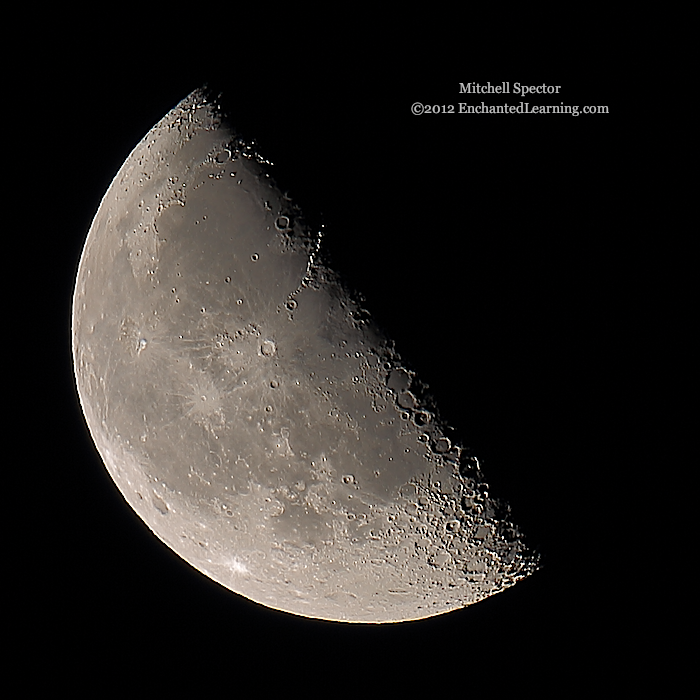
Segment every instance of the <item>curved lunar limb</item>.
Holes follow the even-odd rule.
[[[78,390],[88,427],[107,468],[126,500],[155,534],[187,562],[232,591],[266,606],[308,617],[355,622],[388,622],[423,618],[467,606],[510,586],[536,569],[538,559],[526,547],[505,506],[490,498],[477,459],[454,440],[422,384],[356,298],[318,257],[319,238],[307,228],[298,210],[265,172],[265,161],[232,131],[203,91],[195,91],[168,113],[133,150],[105,194],[89,232],[80,263],[73,303],[73,352]]]

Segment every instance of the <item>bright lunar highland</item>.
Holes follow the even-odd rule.
[[[424,386],[355,295],[322,259],[319,239],[265,171],[266,161],[228,126],[216,103],[197,90],[168,113],[136,146],[106,192],[90,229],[79,266],[73,302],[72,337],[76,384],[88,427],[108,471],[126,500],[153,532],[189,564],[232,591],[271,608],[325,620],[377,623],[425,618],[475,603],[514,584],[537,568],[537,557],[527,549],[505,506],[490,497],[477,458],[455,441]]]

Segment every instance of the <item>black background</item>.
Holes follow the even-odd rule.
[[[396,688],[428,678],[434,690],[469,689],[476,678],[512,691],[559,681],[600,683],[635,633],[628,620],[628,595],[615,573],[624,556],[613,486],[629,469],[616,441],[627,384],[624,349],[629,328],[628,250],[624,208],[620,206],[623,110],[602,62],[581,70],[554,60],[534,67],[522,63],[403,61],[401,56],[369,66],[320,53],[304,68],[287,63],[294,47],[248,54],[220,49],[193,61],[179,50],[152,52],[144,41],[143,60],[126,64],[115,47],[104,50],[97,44],[58,52],[31,81],[23,106],[31,134],[26,181],[48,183],[35,207],[39,245],[48,260],[42,277],[51,294],[37,306],[36,345],[52,348],[46,376],[32,389],[47,417],[47,439],[33,437],[23,458],[41,474],[24,478],[36,495],[28,529],[17,524],[18,577],[27,583],[16,602],[24,610],[20,646],[25,656],[52,662],[53,674],[72,676],[77,668],[100,668],[106,683],[136,670],[156,678],[220,678],[232,693],[252,673],[265,688],[305,689],[328,677],[341,688],[350,683]],[[541,571],[507,591],[471,607],[429,620],[382,626],[351,625],[303,619],[257,606],[210,581],[172,554],[131,511],[108,476],[84,423],[74,384],[70,346],[70,303],[82,245],[103,193],[138,140],[179,100],[205,82],[222,96],[236,127],[275,163],[273,173],[315,226],[324,225],[326,251],[434,393],[442,412],[480,457],[493,494],[511,502],[514,518],[543,557]],[[562,85],[558,96],[529,96],[531,104],[609,105],[611,115],[411,115],[412,102],[446,105],[483,99],[458,93],[460,81]],[[519,97],[489,95],[484,103],[519,102]]]

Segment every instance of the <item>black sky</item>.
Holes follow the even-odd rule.
[[[128,65],[80,51],[35,75],[24,107],[31,115],[37,176],[50,183],[38,207],[40,244],[47,258],[45,281],[52,291],[38,308],[37,343],[50,343],[51,395],[40,402],[51,427],[53,460],[38,459],[41,440],[26,447],[29,462],[42,469],[40,478],[25,477],[38,492],[28,537],[21,540],[21,562],[29,560],[31,598],[21,636],[28,653],[70,655],[94,664],[101,660],[193,659],[213,673],[280,668],[298,683],[318,667],[363,679],[378,663],[385,681],[420,664],[422,674],[453,674],[488,673],[497,681],[517,685],[530,675],[543,679],[564,670],[579,678],[591,662],[600,668],[612,662],[617,638],[624,635],[624,595],[611,586],[605,520],[614,505],[606,501],[602,464],[610,470],[613,424],[625,385],[620,370],[629,291],[620,276],[625,253],[624,220],[617,205],[619,116],[601,66],[597,82],[587,73],[504,65],[497,68],[403,69],[399,60],[369,71],[318,60],[313,70],[211,61],[186,70],[174,59]],[[215,585],[172,554],[130,510],[107,475],[83,421],[73,381],[70,351],[70,301],[81,249],[100,200],[123,161],[149,128],[182,98],[205,82],[222,93],[234,125],[273,162],[277,181],[301,207],[312,225],[324,225],[326,250],[348,280],[366,295],[367,304],[435,395],[441,411],[481,458],[493,494],[511,502],[514,518],[543,556],[543,570],[511,589],[473,607],[421,622],[377,627],[311,621],[262,608]],[[559,97],[529,97],[530,104],[609,104],[610,116],[410,114],[412,102],[445,105],[482,101],[458,93],[460,81],[562,84]],[[485,104],[500,104],[504,97],[484,96]]]

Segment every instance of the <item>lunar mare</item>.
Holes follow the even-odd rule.
[[[423,386],[357,300],[318,258],[319,241],[265,171],[265,160],[233,133],[203,92],[195,91],[166,115],[132,151],[103,198],[88,235],[80,263],[73,302],[73,351],[77,388],[89,430],[109,472],[126,500],[154,533],[187,562],[232,591],[270,607],[308,617],[355,622],[385,622],[418,619],[460,608],[507,588],[536,569],[538,559],[526,547],[506,508],[490,497],[476,458],[454,440]]]

